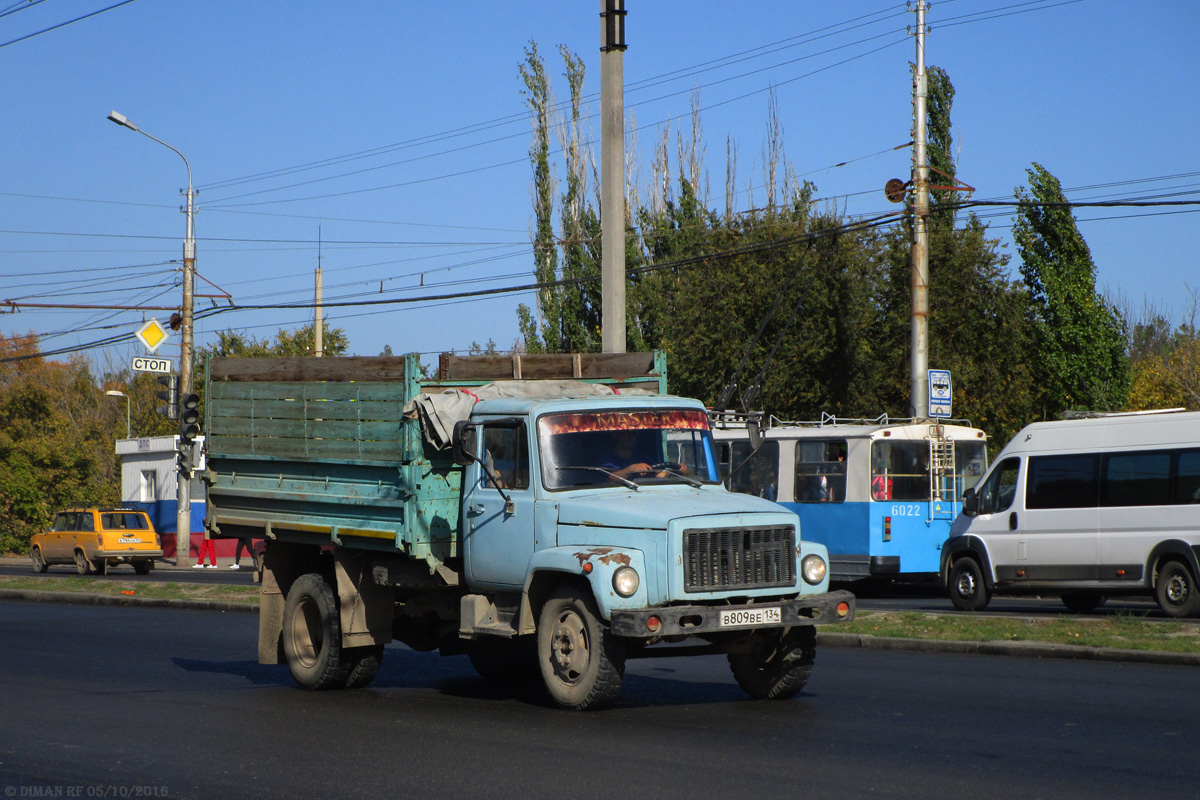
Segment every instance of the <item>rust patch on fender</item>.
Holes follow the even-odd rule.
[[[579,561],[581,566],[588,561],[595,558],[605,565],[610,565],[615,562],[627,566],[630,564],[631,559],[627,554],[620,552],[614,552],[615,548],[609,547],[596,547],[589,550],[577,552],[573,554]]]

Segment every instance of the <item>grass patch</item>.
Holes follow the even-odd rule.
[[[857,612],[855,622],[824,628],[828,632],[867,634],[884,637],[983,642],[1002,641],[1038,642],[1065,645],[1188,653],[1200,653],[1200,626],[1193,623],[1151,620],[1133,614],[1082,618],[1076,617],[1039,619],[930,614],[919,612]]]
[[[259,586],[139,581],[66,575],[60,578],[0,576],[0,588],[33,591],[66,592],[149,598],[221,601],[257,605],[259,598]]]

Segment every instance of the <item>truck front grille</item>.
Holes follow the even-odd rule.
[[[684,531],[684,575],[686,592],[786,587],[795,585],[796,544],[794,526],[764,528],[694,529]]]

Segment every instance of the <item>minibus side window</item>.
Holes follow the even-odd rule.
[[[1086,508],[1098,506],[1098,477],[1100,457],[1096,453],[1071,455],[1032,457],[1029,461],[1029,476],[1027,482],[1026,509]]]
[[[1185,504],[1200,503],[1200,450],[1187,450],[1179,453],[1177,478],[1174,502],[1178,504]]]
[[[997,466],[978,490],[980,514],[991,514],[1005,511],[1010,507],[1013,501],[1017,484],[1020,462],[1020,458],[1008,458]]]
[[[1154,452],[1109,454],[1105,459],[1105,474],[1103,488],[1102,505],[1114,507],[1164,505],[1171,503],[1170,470],[1171,454],[1166,451]]]

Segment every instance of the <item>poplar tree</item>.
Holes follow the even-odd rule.
[[[1034,363],[1039,373],[1044,414],[1052,417],[1071,409],[1110,411],[1124,409],[1130,381],[1125,322],[1116,308],[1095,291],[1096,267],[1057,178],[1036,162],[1027,171],[1030,186],[1016,188],[1016,198],[1021,202],[1012,232],[1022,263],[1019,271],[1030,294],[1036,338]]]

